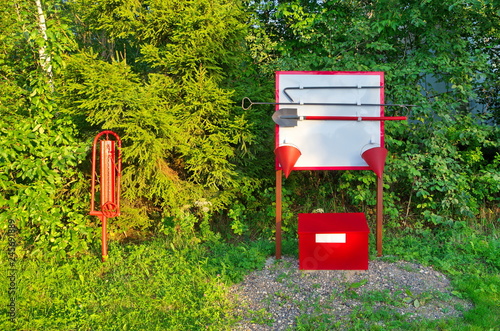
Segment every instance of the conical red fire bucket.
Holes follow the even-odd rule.
[[[283,145],[275,148],[275,155],[283,170],[286,178],[287,178],[301,154],[300,150],[296,147],[292,145]]]
[[[385,162],[388,151],[385,147],[375,147],[370,149],[369,149],[362,153],[362,157],[368,165],[375,173],[381,179],[383,174]]]

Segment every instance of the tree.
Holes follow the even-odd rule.
[[[47,53],[46,45],[42,43],[39,47],[39,56],[40,64],[42,68],[46,73],[48,77],[51,87],[53,83],[52,80],[52,72],[51,57]],[[44,11],[42,5],[41,0],[35,0],[38,16],[38,23],[40,31],[40,34],[46,44],[48,40],[47,29]]]
[[[391,186],[386,195],[386,211],[398,225],[407,223],[407,216],[416,216],[413,226],[422,226],[422,218],[426,224],[440,224],[479,215],[480,209],[499,199],[499,129],[493,123],[499,99],[496,92],[499,86],[497,75],[500,19],[494,1],[457,1],[453,0],[416,2],[403,0],[357,1],[327,1],[296,0],[287,2],[263,1],[257,3],[256,15],[261,24],[255,25],[254,34],[262,40],[262,34],[272,41],[264,51],[270,60],[264,65],[270,70],[353,70],[385,71],[386,100],[390,103],[418,105],[409,110],[386,107],[387,114],[402,113],[411,117],[409,123],[386,123],[389,150],[395,153],[388,160],[387,182]],[[374,195],[359,193],[362,187],[369,191],[370,179],[362,174],[345,173],[331,178],[349,194],[354,205],[374,204]]]
[[[70,56],[64,80],[65,85],[61,99],[67,112],[81,119],[80,132],[93,133],[100,129],[115,129],[122,137],[124,144],[123,184],[126,208],[130,212],[118,222],[125,227],[154,228],[173,218],[180,225],[185,218],[188,229],[199,219],[208,219],[206,213],[221,212],[237,199],[244,199],[259,187],[262,175],[258,154],[262,151],[260,128],[252,125],[249,121],[258,117],[259,113],[243,112],[236,102],[246,90],[259,90],[242,84],[238,80],[242,72],[252,70],[244,63],[250,59],[245,53],[246,15],[239,1],[232,0],[168,1],[153,0],[133,1],[97,1],[89,5],[83,1],[75,0],[67,2],[68,19],[72,19],[82,53]]]
[[[0,5],[3,13],[0,23],[3,32],[0,45],[0,73],[1,77],[0,102],[0,180],[1,189],[0,201],[2,229],[7,230],[8,219],[14,221],[19,231],[19,237],[24,248],[28,248],[34,254],[52,250],[63,254],[67,251],[74,254],[87,249],[91,231],[83,212],[82,207],[85,199],[79,193],[79,182],[82,178],[76,168],[84,155],[81,145],[75,140],[75,128],[70,118],[57,113],[57,104],[55,100],[54,79],[62,65],[62,53],[71,47],[71,40],[67,38],[65,27],[58,21],[51,3],[46,2],[48,9],[40,13],[41,3],[20,3],[16,1],[5,1]],[[43,15],[47,20],[42,29],[39,19]]]

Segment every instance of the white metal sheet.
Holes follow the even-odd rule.
[[[315,234],[315,242],[318,243],[346,243],[346,234],[344,233],[322,233],[320,234]]]
[[[383,104],[383,72],[276,72],[276,99],[279,104],[275,109],[286,108],[296,108],[298,116],[350,116],[354,118],[366,116],[375,117],[383,116],[383,106],[368,106]],[[302,154],[295,165],[294,170],[347,169],[368,169],[368,166],[361,156],[362,149],[368,145],[383,146],[383,121],[369,121],[299,120],[295,127],[277,127],[276,138],[276,147],[286,143],[296,145]],[[307,105],[311,103],[316,103],[355,104],[353,105]],[[298,103],[295,105],[287,105],[283,103]],[[292,100],[288,98],[287,93]]]

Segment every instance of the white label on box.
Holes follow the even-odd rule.
[[[344,233],[328,233],[324,234],[316,234],[316,243],[346,243],[346,234]]]

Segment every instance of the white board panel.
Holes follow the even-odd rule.
[[[295,72],[276,72],[276,110],[284,108],[296,108],[298,116],[352,116],[356,118],[365,116],[376,117],[383,116],[384,90],[383,86],[384,80],[382,72]],[[368,166],[361,156],[361,150],[369,144],[383,146],[384,126],[382,121],[369,121],[299,120],[296,126],[290,127],[276,127],[276,147],[286,143],[296,145],[302,154],[295,165],[294,170],[309,170],[332,169],[344,170],[351,169],[368,169]],[[281,166],[277,162],[277,170]]]

